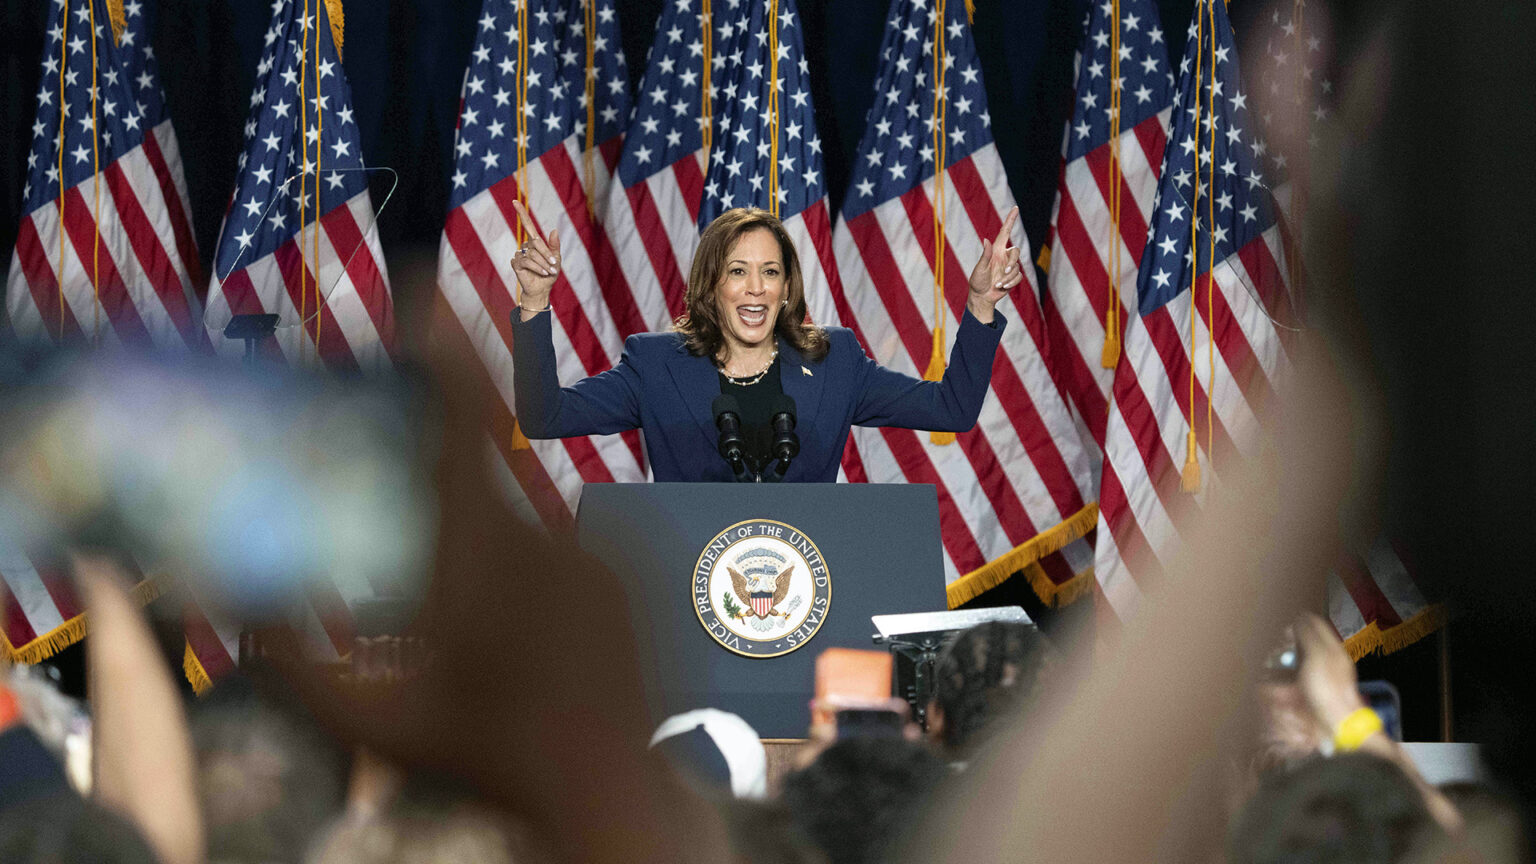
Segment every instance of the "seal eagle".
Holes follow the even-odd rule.
[[[736,596],[760,618],[767,618],[788,594],[791,581],[790,576],[793,569],[792,565],[776,574],[747,577],[731,566],[727,567]]]

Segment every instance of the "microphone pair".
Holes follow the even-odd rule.
[[[765,472],[768,465],[758,465],[747,455],[745,440],[741,430],[741,411],[736,397],[726,394],[716,397],[712,404],[712,411],[719,434],[718,451],[731,467],[737,482],[777,482],[784,477],[792,460],[798,455],[800,444],[796,431],[796,407],[792,397],[781,393],[776,398],[770,413],[770,425],[773,434],[769,462],[778,462],[771,472]]]

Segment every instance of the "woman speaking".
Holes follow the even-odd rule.
[[[920,380],[882,367],[867,356],[849,329],[809,325],[803,281],[794,245],[778,219],[765,211],[745,207],[724,212],[703,232],[690,270],[684,312],[669,332],[631,335],[617,367],[563,388],[558,381],[548,300],[561,264],[558,230],[544,240],[533,231],[511,261],[521,290],[520,308],[513,310],[515,406],[522,432],[530,438],[559,438],[642,429],[654,481],[730,481],[740,476],[718,451],[717,407],[729,404],[739,421],[741,454],[754,471],[765,471],[773,458],[773,417],[793,404],[800,450],[782,477],[783,481],[834,482],[851,425],[888,426],[961,433],[975,426],[989,383],[992,362],[1006,321],[993,307],[1022,279],[1018,249],[1007,244],[1018,210],[1011,210],[995,240],[987,243],[969,278],[969,296],[947,370],[939,382]],[[525,227],[534,224],[519,202],[517,209]]]

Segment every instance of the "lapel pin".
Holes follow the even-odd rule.
[[[807,367],[802,365],[801,369],[804,375],[807,376],[814,377],[812,371]]]

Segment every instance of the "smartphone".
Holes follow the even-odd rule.
[[[900,712],[887,708],[848,708],[839,710],[835,714],[836,731],[835,736],[838,740],[855,737],[902,738],[907,720]]]
[[[813,726],[826,731],[830,726],[832,737],[839,739],[850,737],[901,737],[908,721],[909,707],[906,702],[892,697],[893,660],[890,653],[830,647],[817,657],[816,665],[815,699],[812,704]]]

